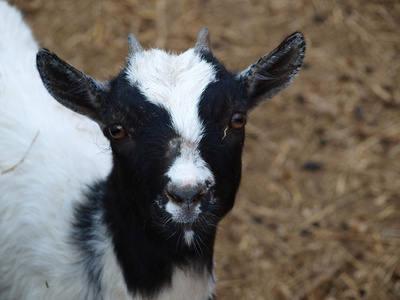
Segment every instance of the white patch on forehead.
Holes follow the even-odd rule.
[[[154,49],[152,50],[140,52],[129,58],[128,65],[126,72],[126,77],[131,84],[136,85],[147,99],[149,101],[166,109],[171,115],[174,128],[179,135],[186,140],[197,143],[200,141],[203,132],[202,125],[198,112],[198,105],[202,94],[209,83],[216,81],[216,72],[213,65],[201,59],[199,55],[194,49],[190,49],[179,55],[169,54],[162,50]]]

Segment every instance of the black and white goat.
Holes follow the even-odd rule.
[[[194,48],[177,55],[154,49],[145,52],[133,35],[128,36],[129,56],[125,67],[114,80],[100,82],[82,73],[47,50],[40,50],[18,11],[4,2],[0,3],[0,299],[214,299],[213,250],[217,224],[233,206],[241,175],[241,157],[245,134],[244,129],[248,112],[289,85],[299,71],[305,53],[305,41],[300,33],[291,34],[279,47],[239,73],[228,72],[211,53],[207,29],[202,29]],[[111,145],[112,155],[104,152],[104,141]],[[68,109],[61,107],[50,95]]]

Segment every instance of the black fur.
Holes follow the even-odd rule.
[[[150,297],[155,295],[162,288],[171,282],[173,266],[188,267],[201,272],[205,267],[211,275],[213,260],[213,251],[217,222],[232,208],[240,177],[241,154],[245,132],[230,132],[225,140],[221,140],[224,126],[229,123],[231,114],[237,110],[243,110],[243,105],[237,97],[239,86],[231,74],[224,70],[219,81],[208,87],[200,101],[200,116],[205,125],[205,135],[200,144],[201,155],[210,166],[216,178],[217,183],[214,192],[219,201],[215,203],[204,201],[200,218],[192,227],[199,242],[190,248],[183,242],[183,229],[167,221],[170,217],[154,202],[157,197],[163,196],[167,180],[164,176],[174,159],[179,153],[170,153],[167,143],[178,136],[172,128],[170,116],[167,111],[145,100],[139,91],[127,83],[122,75],[110,83],[111,95],[101,116],[105,124],[121,124],[129,134],[129,137],[116,141],[110,140],[114,158],[114,167],[103,188],[97,185],[93,189],[87,205],[78,208],[74,236],[85,256],[90,282],[100,289],[97,283],[101,270],[96,268],[98,254],[93,252],[90,241],[96,238],[91,230],[96,228],[95,217],[102,210],[104,214],[102,218],[113,239],[115,253],[122,269],[127,286],[132,293],[139,292]]]
[[[87,194],[87,202],[84,204],[76,207],[75,214],[76,221],[73,225],[71,237],[71,244],[77,246],[77,251],[81,253],[82,260],[75,263],[83,264],[87,270],[88,291],[92,291],[92,295],[97,299],[102,299],[101,294],[102,288],[100,278],[103,271],[102,268],[101,260],[104,253],[101,253],[94,243],[102,243],[104,238],[98,231],[103,225],[102,204],[101,200],[104,194],[103,184],[97,184],[90,188]],[[87,297],[82,297],[89,299],[88,295]]]
[[[216,69],[216,81],[209,84],[203,93],[198,107],[200,119],[204,127],[203,137],[198,146],[201,156],[214,174],[215,184],[206,183],[208,188],[201,201],[201,214],[190,226],[194,234],[193,242],[187,246],[182,235],[189,225],[173,222],[165,208],[168,198],[166,191],[169,180],[165,175],[180,152],[171,147],[171,143],[179,146],[181,137],[174,131],[170,114],[164,109],[146,100],[141,91],[126,80],[124,71],[107,84],[102,84],[85,75],[46,50],[38,53],[38,69],[47,88],[58,101],[76,111],[89,116],[99,123],[110,142],[114,162],[112,170],[105,182],[93,186],[85,204],[76,208],[76,220],[72,232],[72,241],[82,253],[82,262],[87,270],[89,284],[96,295],[101,295],[100,277],[102,272],[100,261],[102,254],[92,244],[101,238],[97,230],[104,225],[112,240],[116,256],[123,273],[127,287],[132,294],[138,293],[151,298],[163,288],[170,285],[174,267],[188,269],[193,273],[201,273],[205,270],[212,276],[214,244],[217,224],[233,207],[241,176],[241,158],[245,135],[244,127],[235,128],[231,126],[232,117],[237,113],[244,115],[262,100],[263,95],[268,97],[291,82],[297,73],[304,55],[304,38],[296,33],[269,56],[265,56],[246,71],[239,74],[230,73],[207,49],[196,52]],[[116,138],[109,132],[109,126],[121,125],[126,136]],[[271,77],[280,77],[271,83]]]

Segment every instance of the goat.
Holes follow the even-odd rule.
[[[208,30],[202,28],[194,47],[179,55],[155,49],[145,51],[132,33],[128,39],[129,56],[123,70],[112,80],[101,82],[88,76],[45,49],[40,50],[19,12],[5,2],[0,2],[0,166],[0,299],[215,299],[215,278],[213,272],[213,251],[217,224],[233,207],[241,176],[241,158],[248,112],[289,85],[300,70],[305,52],[305,39],[300,33],[291,34],[275,49],[241,72],[230,72],[211,54]]]

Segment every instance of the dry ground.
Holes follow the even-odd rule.
[[[252,112],[247,130],[248,135],[243,162],[243,180],[234,210],[221,224],[216,248],[218,299],[400,299],[400,92],[399,88],[400,52],[400,2],[396,0],[298,0],[231,0],[179,0],[175,1],[159,0],[146,1],[132,0],[13,0],[9,1],[21,8],[41,44],[94,77],[105,79],[117,73],[123,65],[126,53],[126,38],[129,32],[134,32],[144,47],[161,47],[179,52],[193,46],[199,30],[204,26],[210,29],[214,54],[232,70],[241,70],[270,50],[293,31],[301,31],[307,36],[308,48],[304,67],[292,86],[280,95]]]

